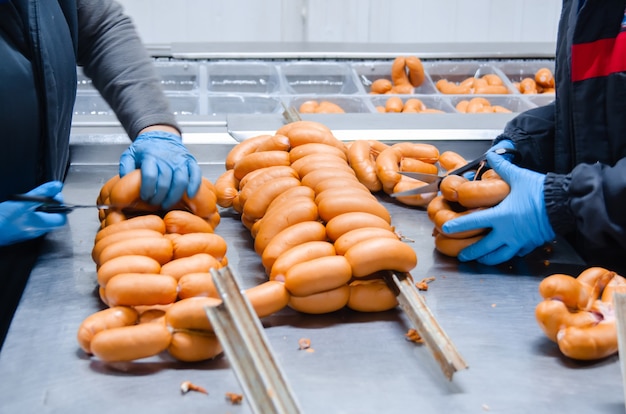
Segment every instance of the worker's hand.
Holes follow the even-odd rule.
[[[67,220],[66,214],[54,213],[48,213],[35,211],[40,204],[35,202],[15,201],[5,201],[0,204],[0,246],[4,246],[36,238],[64,225]],[[58,181],[52,181],[35,188],[26,194],[29,195],[52,197],[61,203],[63,201],[61,192],[63,184]]]
[[[121,177],[137,168],[141,168],[141,184],[140,195],[142,199],[154,205],[160,205],[166,209],[177,203],[186,191],[189,198],[193,198],[197,192],[202,181],[202,172],[196,160],[183,144],[180,136],[169,132],[153,130],[140,134],[126,151],[121,155],[119,173]]]
[[[500,203],[494,207],[473,213],[451,220],[444,224],[442,229],[444,233],[454,233],[474,229],[487,228],[491,229],[487,235],[477,242],[463,249],[458,255],[458,259],[462,261],[476,260],[481,263],[489,265],[499,264],[517,255],[522,257],[545,243],[553,240],[555,236],[554,232],[548,220],[543,193],[545,175],[517,167],[506,160],[503,156],[489,152],[486,157],[489,164],[511,187],[510,194]]]

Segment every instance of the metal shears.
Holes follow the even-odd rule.
[[[439,175],[415,172],[398,172],[402,175],[428,183],[427,185],[396,193],[391,194],[392,197],[400,197],[420,194],[438,192],[442,180],[448,175],[462,175],[467,172],[476,169],[483,164],[485,169],[491,168],[486,165],[486,156],[489,151],[487,151],[479,157],[469,162],[463,166],[449,172],[444,176]],[[515,162],[521,156],[518,150],[507,148],[499,148],[492,151],[499,155],[510,154],[514,157],[511,161]]]
[[[78,208],[87,208],[110,209],[122,209],[123,207],[105,204],[96,204],[84,205],[63,203],[51,197],[43,196],[38,196],[22,194],[15,194],[9,197],[9,201],[23,201],[39,203],[41,204],[34,210],[41,212],[50,213],[59,213],[64,214],[69,213]]]

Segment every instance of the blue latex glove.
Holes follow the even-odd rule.
[[[480,240],[462,250],[457,258],[462,261],[476,260],[482,264],[493,265],[507,261],[516,255],[523,256],[545,243],[553,240],[555,236],[554,232],[548,220],[543,193],[545,175],[517,167],[501,156],[489,151],[487,158],[489,165],[511,186],[511,192],[501,203],[491,208],[466,215],[457,219],[451,220],[444,224],[442,229],[444,233],[452,233],[481,228],[491,228],[490,232]]]
[[[182,138],[174,134],[163,131],[149,131],[138,136],[127,150],[121,155],[119,173],[121,177],[137,168],[141,168],[142,174],[140,197],[144,200],[154,205],[160,205],[166,209],[178,202],[186,191],[189,197],[193,198],[196,194],[202,181],[202,172],[196,160],[182,143]]]
[[[515,149],[515,145],[514,145],[513,141],[507,139],[503,139],[496,144],[491,147],[489,151],[491,151],[502,148],[513,149]],[[513,154],[506,154],[502,155],[506,160],[511,161],[513,158]]]
[[[35,238],[43,235],[66,224],[67,218],[65,214],[39,212],[34,210],[41,204],[35,202],[13,201],[0,202],[0,246],[4,246]],[[63,201],[61,192],[63,185],[60,181],[51,181],[40,186],[25,194],[30,195],[52,197],[61,203]]]

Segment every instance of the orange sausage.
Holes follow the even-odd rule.
[[[268,207],[273,200],[279,195],[289,189],[300,185],[300,180],[293,177],[281,177],[270,180],[264,183],[248,196],[250,197],[243,206],[243,213],[249,218],[254,220],[262,218],[265,214]]]
[[[441,79],[436,82],[435,86],[441,93],[446,94],[467,94],[471,93],[471,88],[464,84],[458,85],[445,79]]]
[[[329,156],[335,156],[344,160],[347,160],[345,152],[335,146],[333,146],[321,143],[312,142],[312,143],[303,144],[298,146],[294,148],[289,151],[290,155],[290,160],[292,164],[302,158],[309,155],[316,155],[323,154]]]
[[[369,213],[380,217],[391,224],[391,216],[388,210],[379,202],[368,194],[366,196],[351,194],[347,194],[335,197],[325,197],[320,200],[318,206],[318,212],[320,217],[323,221],[327,222],[339,215],[350,212],[360,211]]]
[[[445,151],[440,154],[439,161],[441,167],[447,171],[452,171],[463,166],[467,164],[467,160],[459,154],[453,151]]]
[[[96,200],[96,204],[107,204],[111,202],[109,200],[110,196],[110,192],[113,186],[120,178],[120,176],[116,174],[108,179],[102,186],[99,192],[98,196]]]
[[[308,100],[304,102],[299,106],[298,111],[301,113],[315,113],[320,104],[317,100]]]
[[[335,240],[334,245],[337,255],[344,255],[347,250],[358,242],[368,239],[379,238],[389,238],[400,239],[394,232],[378,227],[363,227],[354,229],[344,234]]]
[[[544,88],[555,88],[555,80],[552,71],[548,68],[541,68],[536,71],[534,79],[537,84]]]
[[[394,196],[396,200],[404,204],[413,206],[422,207],[427,206],[432,199],[436,197],[438,193],[436,192],[425,193],[403,196]],[[402,175],[400,180],[393,188],[392,193],[399,193],[427,185],[427,183],[422,181],[403,176]]]
[[[209,297],[192,297],[179,300],[173,304],[166,310],[165,319],[166,325],[176,330],[191,330],[212,331],[212,327],[205,310],[205,307],[213,307],[221,304],[221,299]]]
[[[150,257],[142,255],[123,255],[109,260],[97,269],[97,278],[99,286],[105,287],[109,280],[117,274],[126,273],[159,273],[161,269],[161,266],[158,261]]]
[[[136,310],[130,307],[124,306],[115,306],[97,312],[90,315],[82,321],[77,333],[77,340],[82,350],[91,355],[91,342],[94,336],[98,333],[105,330],[119,327],[132,325],[137,323],[139,316]]]
[[[271,240],[263,251],[262,258],[262,263],[267,272],[269,272],[277,258],[283,253],[291,248],[310,241],[326,241],[326,229],[324,225],[318,221],[304,221],[290,226],[277,233]]]
[[[254,243],[254,248],[257,254],[262,255],[264,249],[274,236],[284,229],[294,224],[305,221],[314,221],[318,219],[318,212],[317,207],[313,201],[307,198],[301,197],[286,209],[275,209],[265,215],[261,221]]]
[[[352,278],[352,270],[350,264],[344,256],[334,255],[324,256],[296,263],[293,266],[289,267],[284,275],[286,289],[291,295],[298,296],[306,296],[334,289],[346,284]]]
[[[597,296],[592,296],[593,292],[586,286],[581,283],[575,278],[569,275],[563,274],[552,274],[541,281],[539,285],[539,292],[543,298],[561,302],[568,308],[572,310],[589,310],[594,300],[596,300]]]
[[[178,282],[178,299],[184,299],[197,296],[219,298],[219,295],[213,281],[211,273],[207,272],[199,272],[195,273],[189,273],[181,276]]]
[[[181,210],[186,210],[204,219],[210,219],[217,210],[217,198],[216,193],[209,185],[201,185],[198,190],[195,196],[191,199],[185,192],[180,202],[182,206]],[[203,182],[207,182],[207,179],[203,177]]]
[[[315,171],[322,169],[332,168],[339,169],[343,170],[350,175],[355,175],[354,171],[347,162],[343,160],[336,157],[327,157],[327,156],[323,159],[315,159],[321,156],[308,156],[298,161],[298,162],[303,161],[310,159],[311,162],[306,163],[302,165],[298,166],[297,170],[302,180],[308,174]],[[295,168],[294,164],[291,165]]]
[[[183,234],[173,240],[173,259],[192,256],[199,253],[206,253],[212,256],[218,260],[221,260],[226,254],[227,248],[227,244],[224,238],[214,233],[186,233],[188,234]]]
[[[385,112],[390,113],[398,113],[402,112],[404,105],[403,100],[399,97],[394,96],[389,98],[385,101]]]
[[[241,180],[249,173],[260,168],[263,168],[273,166],[287,166],[290,164],[289,157],[289,152],[285,151],[264,151],[262,152],[254,152],[246,155],[235,164],[234,168],[234,175],[236,179]]]
[[[477,236],[461,239],[455,239],[439,233],[435,237],[435,246],[436,250],[445,255],[452,257],[457,257],[460,251],[466,247],[478,241],[484,237],[482,234]]]
[[[336,240],[342,235],[353,229],[364,227],[378,227],[393,231],[393,227],[385,220],[378,216],[365,212],[349,212],[337,216],[330,220],[326,224],[326,230],[328,239],[334,242]]]
[[[235,164],[245,156],[251,153],[255,152],[259,145],[271,137],[271,135],[260,135],[258,136],[250,137],[239,143],[232,148],[227,155],[225,161],[225,166],[226,170],[233,169]]]
[[[321,101],[318,107],[316,108],[315,113],[345,113],[345,110],[339,105],[335,103],[328,101]]]
[[[392,91],[391,90],[393,86],[392,82],[388,79],[384,78],[380,78],[373,81],[370,87],[370,92],[376,94],[384,94],[390,91]]]
[[[163,233],[155,230],[147,229],[132,229],[116,232],[102,238],[95,243],[92,249],[91,256],[94,262],[95,263],[99,263],[102,250],[112,244],[123,240],[140,238],[145,237],[155,237],[159,238],[163,237]]]
[[[557,337],[562,330],[570,326],[583,328],[587,328],[596,325],[600,319],[591,312],[581,311],[572,312],[565,303],[559,300],[544,300],[537,305],[535,309],[535,317],[540,327],[547,337],[554,342],[558,342]]]
[[[284,283],[277,281],[267,281],[251,288],[246,289],[243,293],[247,298],[259,318],[269,316],[281,310],[287,306],[290,297],[289,293],[285,287]]]
[[[615,320],[603,322],[591,327],[582,327],[570,326],[562,330],[557,336],[559,348],[563,354],[571,358],[579,360],[594,360],[604,358],[617,353],[618,349],[617,330]]]
[[[450,238],[459,239],[463,239],[471,237],[477,236],[486,232],[486,229],[476,229],[453,233],[445,233],[442,231],[442,227],[447,221],[452,220],[465,215],[472,213],[477,210],[468,210],[460,212],[456,212],[449,208],[443,208],[436,213],[433,220],[437,232],[441,233]]]
[[[345,144],[334,136],[331,131],[318,128],[313,128],[306,126],[296,125],[289,130],[286,134],[290,140],[292,148],[309,143],[320,143],[333,146],[341,150],[342,152],[347,153],[347,150]]]
[[[347,307],[353,310],[361,312],[381,312],[392,309],[398,306],[397,298],[382,279],[373,279],[371,280],[355,280],[349,284],[350,294]]]
[[[327,256],[335,256],[335,250],[332,243],[325,241],[309,241],[293,247],[280,254],[276,259],[268,274],[270,280],[276,280],[278,276],[283,279],[288,270],[296,264],[317,258]]]
[[[391,68],[391,79],[394,86],[401,85],[410,84],[407,72],[406,71],[406,58],[402,56],[398,56],[393,60]]]
[[[163,305],[173,303],[177,298],[177,280],[173,277],[161,274],[123,273],[115,276],[110,279],[104,288],[104,292],[107,302],[111,307],[120,305],[127,306],[152,305]]]
[[[223,349],[216,335],[210,332],[200,331],[176,331],[173,332],[171,341],[167,349],[168,353],[177,360],[185,362],[198,362],[213,359],[222,353]]]
[[[364,197],[370,200],[377,201],[376,197],[364,186],[360,185],[354,185],[347,187],[333,187],[326,189],[315,196],[315,202],[319,205],[322,200],[327,199],[331,199],[338,197]]]
[[[170,261],[162,265],[160,274],[164,275],[168,275],[178,281],[183,275],[191,273],[208,272],[212,269],[218,269],[221,267],[220,260],[207,253],[198,253],[191,256],[178,258]]]
[[[323,132],[331,133],[331,130],[325,125],[319,122],[306,120],[299,120],[301,121],[292,122],[284,125],[277,130],[276,134],[284,135],[289,137],[289,133],[295,129],[305,128],[308,129],[314,129],[319,130]]]
[[[344,255],[352,267],[352,273],[354,277],[363,277],[381,270],[394,270],[402,272],[408,272],[414,268],[417,264],[417,256],[413,249],[407,244],[397,239],[387,238],[379,238],[375,239],[366,239],[355,244],[346,251]]]
[[[171,333],[164,325],[156,323],[148,323],[108,329],[100,332],[93,337],[91,344],[92,353],[101,360],[107,362],[114,362],[131,361],[156,355],[165,350],[169,346],[171,339]]]
[[[307,198],[313,201],[315,196],[314,190],[308,187],[300,185],[291,188],[280,194],[273,199],[268,206],[265,212],[266,215],[275,209],[280,209],[285,207],[292,203],[295,199],[300,197]]]
[[[167,233],[185,234],[190,233],[213,233],[214,229],[207,221],[202,218],[187,211],[179,210],[170,210],[163,218]]]
[[[154,259],[162,265],[170,261],[173,255],[173,246],[172,241],[164,237],[141,237],[139,238],[122,240],[111,244],[103,249],[100,255],[98,265],[101,265],[116,257],[128,255],[142,255],[150,257]]]
[[[283,135],[273,135],[261,142],[254,152],[271,151],[290,151],[290,143],[289,138]]]
[[[422,62],[418,57],[413,56],[409,56],[405,58],[405,63],[408,70],[408,78],[410,83],[415,87],[419,87],[424,81],[425,77],[425,73]]]
[[[441,182],[440,186],[440,190],[442,195],[447,201],[454,202],[458,202],[458,192],[460,187],[464,184],[469,182],[469,180],[462,176],[453,174],[445,177]]]
[[[352,170],[349,171],[345,169],[341,168],[334,168],[330,167],[332,168],[327,168],[315,170],[309,173],[301,179],[302,184],[309,187],[314,189],[318,183],[325,180],[329,178],[335,178],[339,179],[343,178],[352,179],[356,183],[360,184],[357,177]]]
[[[239,183],[239,188],[242,192],[244,190],[249,193],[259,186],[272,179],[282,177],[292,177],[299,178],[299,176],[295,170],[290,166],[271,166],[269,167],[264,167],[253,171],[245,176]],[[244,193],[244,201],[248,195]]]
[[[303,297],[291,296],[289,302],[288,306],[293,309],[300,312],[310,314],[321,314],[333,312],[343,308],[348,302],[350,294],[350,289],[347,285],[343,285],[338,288]]]
[[[485,180],[477,180],[469,181],[461,185],[457,189],[458,202],[462,205],[467,208],[491,207],[501,202],[510,193],[510,187],[503,179],[489,179]]]
[[[234,169],[229,169],[220,175],[215,181],[216,193],[216,203],[220,206],[226,208],[231,207],[234,199],[238,196],[239,181],[234,176]]]
[[[353,177],[343,176],[338,177],[330,177],[322,178],[313,188],[315,194],[320,194],[325,191],[330,189],[343,188],[359,188],[364,186],[357,180],[355,181]]]
[[[109,197],[109,200],[112,205],[125,206],[131,207],[135,210],[148,212],[151,211],[157,211],[160,207],[153,205],[141,200],[140,196],[141,178],[141,171],[139,168],[128,173],[114,184],[111,189]]]
[[[376,192],[382,190],[382,184],[378,178],[376,171],[376,165],[375,160],[378,154],[374,154],[371,149],[372,145],[369,141],[365,140],[353,141],[348,149],[348,157],[349,165],[351,166],[360,182],[368,188],[372,192]]]
[[[95,240],[96,244],[101,239],[114,233],[127,230],[138,229],[150,229],[164,234],[166,229],[163,219],[157,215],[149,214],[150,215],[137,216],[106,227],[100,230],[96,233]]]

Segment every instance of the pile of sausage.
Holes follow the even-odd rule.
[[[381,272],[391,271],[410,272],[417,264],[416,252],[396,235],[389,212],[372,193],[381,189],[372,155],[372,146],[381,151],[387,148],[386,144],[368,142],[347,144],[337,139],[327,127],[317,122],[299,121],[281,127],[274,135],[263,135],[249,138],[235,146],[226,157],[226,170],[215,182],[218,205],[241,213],[241,221],[254,238],[254,248],[261,260],[270,281],[283,281],[290,296],[288,306],[300,312],[315,314],[331,312],[345,307],[366,312],[387,310],[398,305],[395,296],[382,280]],[[364,162],[357,166],[352,163],[358,160]]]
[[[424,81],[425,77],[425,73],[422,62],[418,57],[412,56],[399,56],[394,59],[391,68],[391,79],[385,78],[380,78],[373,81],[370,88],[370,93],[375,94],[412,94],[415,88],[419,87]]]
[[[213,358],[223,351],[212,329],[204,310],[205,306],[216,306],[221,302],[212,281],[210,269],[227,265],[227,242],[213,231],[220,221],[216,200],[216,190],[212,183],[204,178],[196,197],[189,198],[185,195],[179,204],[166,211],[145,203],[139,198],[140,174],[139,169],[123,177],[115,176],[102,187],[97,200],[99,204],[119,205],[133,207],[122,211],[113,209],[100,211],[101,227],[95,236],[92,257],[96,264],[100,298],[108,307],[89,316],[81,323],[77,335],[79,345],[87,353],[107,362],[128,361],[148,357],[166,351],[174,358],[183,361],[196,361]],[[276,312],[275,303],[265,301],[269,290],[276,298],[282,297],[285,304],[287,296],[283,284],[267,282],[244,292],[259,315],[264,316]]]
[[[511,110],[501,105],[493,105],[489,99],[482,97],[475,97],[471,99],[465,99],[461,100],[456,104],[455,108],[458,112],[463,113],[511,113]]]
[[[461,250],[467,246],[474,243],[484,237],[487,229],[479,229],[456,233],[442,233],[442,226],[449,220],[477,211],[497,205],[510,193],[510,186],[492,170],[479,167],[474,173],[473,180],[459,175],[448,175],[441,181],[440,192],[427,206],[428,217],[434,224],[433,236],[435,237],[435,248],[440,252],[448,256],[456,257]],[[459,155],[450,150],[441,154],[439,162],[446,170],[451,171],[464,165],[468,162]]]
[[[510,92],[500,76],[491,73],[480,76],[472,76],[465,79],[460,82],[454,82],[444,78],[438,80],[435,84],[436,88],[443,94],[509,94]]]
[[[518,82],[514,82],[514,85],[520,93],[525,94],[555,93],[555,80],[552,71],[548,68],[540,68],[535,73],[533,77],[526,77]]]
[[[415,98],[411,98],[404,100],[400,97],[394,96],[385,100],[385,105],[377,105],[376,108],[377,112],[382,113],[445,113],[441,110],[427,107],[422,100]]]
[[[541,281],[539,291],[543,299],[536,307],[535,312],[536,320],[547,337],[556,343],[563,354],[576,360],[594,360],[607,357],[618,352],[618,340],[613,297],[613,293],[626,293],[626,279],[612,271],[599,267],[592,267],[583,271],[576,277],[564,274],[554,274]]]

